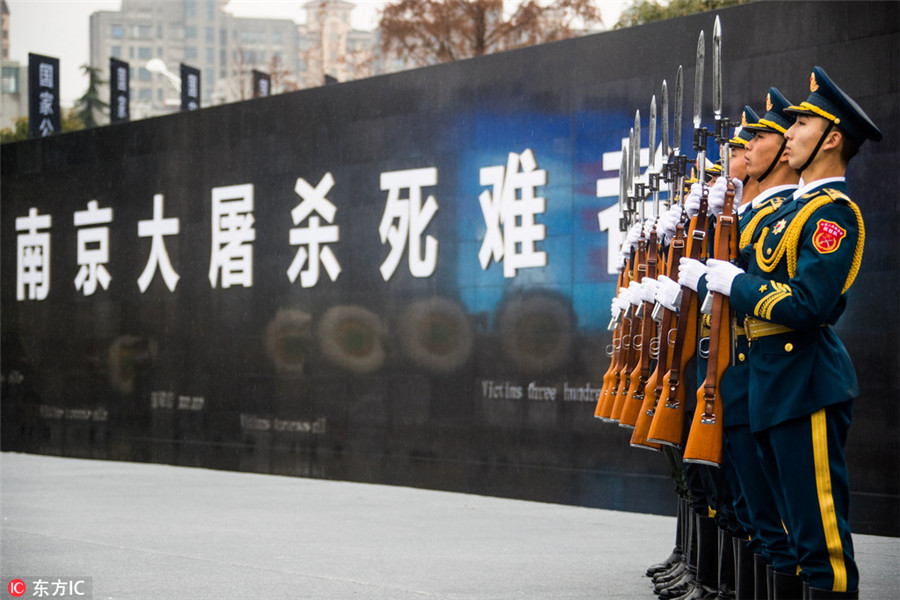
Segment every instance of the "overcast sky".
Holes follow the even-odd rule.
[[[121,0],[7,0],[11,20],[10,58],[26,65],[29,52],[60,58],[61,100],[62,106],[71,106],[84,92],[87,86],[87,78],[81,73],[80,66],[89,62],[89,19],[91,14],[98,11],[118,11],[121,7]],[[302,7],[306,0],[231,0],[225,10],[240,17],[285,18],[301,23],[305,21],[305,12]],[[354,0],[357,7],[352,14],[354,29],[373,30],[377,24],[379,10],[388,0]],[[598,0],[607,27],[614,25],[622,8],[627,2],[619,0]]]

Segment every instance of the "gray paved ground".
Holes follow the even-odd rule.
[[[386,599],[653,599],[649,580],[641,575],[647,565],[668,555],[674,535],[674,518],[402,488],[144,464],[81,460],[5,453],[0,456],[2,523],[0,558],[4,599],[8,581],[14,577],[92,577],[93,599],[369,598]],[[900,539],[857,535],[855,543],[863,580],[861,598],[896,598],[900,587]]]

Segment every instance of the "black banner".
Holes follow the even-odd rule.
[[[190,111],[200,109],[200,92],[201,88],[200,75],[200,70],[183,64],[181,64],[181,111]]]
[[[271,75],[257,70],[253,70],[253,97],[256,98],[269,96],[271,92],[270,90],[271,86]]]
[[[110,77],[109,81],[110,93],[110,123],[126,122],[130,120],[130,101],[129,86],[130,76],[128,63],[114,58],[110,58]]]
[[[29,138],[45,137],[61,131],[61,118],[59,96],[59,59],[35,54],[29,53]]]

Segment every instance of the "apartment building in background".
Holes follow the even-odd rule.
[[[0,60],[0,68],[2,72],[0,76],[0,116],[0,128],[14,128],[15,119],[28,115],[27,85],[28,77],[28,65],[22,65],[17,61],[11,61],[9,53],[10,47],[10,29],[12,16],[8,6],[6,0],[0,0],[0,26],[2,26],[2,60]]]
[[[339,0],[314,0],[303,5],[307,13],[307,24],[301,25],[289,19],[239,18],[226,12],[227,0],[122,0],[121,10],[95,12],[90,19],[90,61],[108,80],[109,58],[114,57],[129,63],[131,72],[131,116],[136,119],[177,111],[181,105],[177,84],[163,74],[146,68],[151,59],[160,59],[171,74],[178,78],[181,62],[201,71],[201,107],[242,100],[252,97],[252,70],[259,70],[271,74],[271,94],[324,84],[326,76],[342,81],[368,75],[367,65],[371,54],[373,33],[352,30],[349,16],[356,4]]]

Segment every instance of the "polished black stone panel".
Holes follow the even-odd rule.
[[[639,108],[646,142],[649,101],[666,78],[672,95],[678,64],[685,67],[685,107],[691,107],[696,39],[702,28],[711,39],[714,14],[709,13],[482,58],[5,146],[0,151],[2,206],[2,450],[140,461],[424,487],[626,510],[671,513],[675,504],[664,458],[628,447],[629,431],[593,419],[596,394],[608,364],[608,305],[617,281],[608,266],[618,244],[616,210],[618,152]],[[735,117],[745,103],[759,108],[772,84],[797,103],[806,97],[810,68],[818,63],[858,101],[886,134],[882,144],[865,144],[847,173],[852,197],[862,208],[868,231],[862,269],[838,329],[857,367],[862,390],[848,444],[856,531],[900,535],[898,445],[898,220],[898,21],[898,3],[752,3],[722,10],[725,110]],[[48,285],[23,283],[19,244],[40,249]],[[143,292],[138,281],[161,243],[179,280],[171,290],[158,270]],[[141,237],[141,223],[153,220],[156,195],[161,195],[161,219],[177,219],[177,233]],[[33,232],[16,225],[33,210],[53,223]],[[89,295],[76,282],[95,280],[91,262],[109,273]],[[544,198],[516,217],[513,198]],[[705,116],[711,127],[711,67],[707,64]],[[684,114],[682,148],[690,146],[690,109]],[[318,226],[320,245],[298,244]],[[302,247],[318,268],[317,274],[296,253]],[[100,237],[78,238],[96,226]]]

